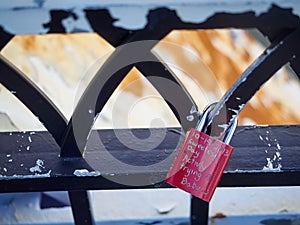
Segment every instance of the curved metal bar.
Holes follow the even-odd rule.
[[[121,49],[116,49],[103,65],[98,71],[90,83],[81,97],[75,109],[67,127],[65,137],[61,145],[61,150],[60,157],[82,157],[85,146],[95,118],[102,109],[112,94],[133,66],[129,65],[125,67],[120,67],[119,62],[128,57],[129,48],[124,51],[122,47]],[[115,71],[111,71],[115,68]],[[119,68],[123,69],[118,70]]]
[[[300,28],[297,28],[283,39],[275,44],[273,44],[265,50],[263,54],[253,63],[250,66],[239,78],[225,94],[208,117],[208,123],[210,135],[217,137],[222,134],[226,125],[230,125],[234,119],[250,99],[273,74],[296,55],[300,53],[300,48],[298,45],[300,38]],[[224,113],[226,114],[226,118],[224,120]]]
[[[146,40],[151,40],[143,48],[132,50],[127,45],[123,45],[116,50],[99,70],[82,96],[69,122],[64,140],[61,145],[61,157],[81,157],[85,147],[89,133],[93,125],[96,114],[100,112],[111,95],[130,70],[135,65],[120,66],[125,59],[140,56],[147,58],[146,62],[135,59],[141,63],[134,63],[137,68],[144,74],[165,99],[177,118],[190,111],[194,104],[186,91],[184,95],[176,96],[178,101],[168,101],[170,94],[166,93],[167,87],[163,86],[154,79],[149,79],[149,77],[158,76],[153,72],[157,72],[165,78],[175,82],[176,84],[181,85],[177,79],[168,71],[166,71],[164,65],[157,63],[153,64],[151,61],[157,62],[159,60],[149,51],[156,43],[170,32],[175,24],[180,22],[174,11],[163,9],[158,9],[149,14],[147,26],[142,30],[138,30],[130,34],[121,32],[114,37],[109,38],[110,43],[115,45],[120,44],[126,44]],[[112,21],[110,15],[104,15],[107,24],[105,26],[99,25],[97,18],[101,17],[100,12],[87,10],[87,16],[95,30],[102,35],[105,31],[113,28]],[[184,129],[194,126],[196,122],[182,121]],[[95,106],[95,109],[92,115],[87,111]],[[112,73],[112,68],[123,68]],[[85,119],[84,123],[80,122],[83,118]],[[136,56],[132,52],[138,53]],[[175,107],[178,111],[176,113]]]
[[[49,132],[50,132],[57,143],[60,144],[62,140],[67,123],[65,118],[58,108],[54,104],[44,93],[19,70],[0,54],[0,82],[8,89],[15,92],[15,96],[22,102],[26,105],[26,106],[43,124]]]
[[[291,60],[290,65],[292,69],[296,74],[299,80],[300,80],[300,59],[299,55],[300,57],[299,53],[298,55],[296,54],[292,61]]]
[[[61,146],[61,157],[81,157],[83,153],[87,140],[96,116],[102,109],[109,98],[123,79],[134,65],[142,72],[162,95],[179,121],[186,123],[186,127],[194,126],[196,121],[188,123],[179,119],[190,114],[190,111],[194,103],[181,84],[173,77],[171,73],[165,70],[165,68],[151,52],[151,49],[158,41],[149,41],[142,45],[138,45],[132,44],[124,45],[116,49],[110,57],[99,70],[82,96],[78,104],[68,125],[66,136]],[[171,91],[166,85],[167,83],[163,82],[159,79],[154,79],[157,75],[152,76],[156,71],[166,79],[169,79],[181,88]]]
[[[97,75],[102,74],[102,82],[94,79],[82,98],[75,110],[67,129],[65,138],[61,146],[61,156],[68,157],[76,156],[81,157],[86,143],[86,139],[92,126],[95,114],[100,111],[116,87],[126,75],[132,65],[119,71],[114,74],[114,79],[110,79],[105,73],[110,73],[110,67],[116,66],[117,64],[114,60],[120,60],[121,51],[118,51],[113,54],[109,62],[106,63],[104,67],[100,69]],[[185,23],[180,20],[174,11],[166,9],[158,9],[153,11],[149,12],[147,26],[142,30],[138,30],[130,34],[126,32],[116,36],[114,40],[110,42],[116,44],[121,44],[142,40],[148,40],[153,39],[158,40],[165,36],[170,31],[173,29],[189,29],[219,27],[227,27],[231,24],[238,24],[238,27],[254,27],[262,21],[265,26],[260,27],[262,30],[266,26],[269,30],[270,24],[274,27],[276,27],[269,17],[265,18],[264,15],[257,17],[252,13],[245,15],[245,17],[241,15],[233,16],[234,15],[221,14],[215,15],[211,18],[201,24]],[[87,10],[86,12],[91,24],[97,24],[96,18],[98,18],[101,12]],[[108,19],[108,27],[94,27],[98,33],[102,34],[113,26],[110,15],[106,15],[105,19]],[[91,116],[88,112],[90,108],[94,108],[93,103],[91,105],[88,101],[94,97],[90,94],[95,93],[98,97],[96,103],[98,107]],[[283,10],[283,14],[289,18],[292,17],[293,26],[299,20],[287,11]],[[75,129],[73,125],[75,124],[83,118],[87,119],[86,123],[82,124]],[[189,124],[187,123],[182,125],[185,128],[195,125],[194,123]],[[135,64],[142,71],[146,64],[145,62],[142,67],[139,64]],[[225,18],[230,17],[229,24],[224,24]],[[235,19],[240,17],[239,16],[245,19],[240,23]],[[99,88],[108,88],[107,91],[100,90],[101,93],[97,93]],[[233,107],[227,109],[236,110],[235,104]],[[251,98],[246,98],[242,100],[246,102]],[[273,74],[278,69],[269,72]],[[78,134],[74,135],[74,128]],[[233,111],[229,111],[229,117]],[[171,104],[168,103],[173,111]],[[128,52],[132,51],[128,48]],[[252,71],[248,71],[248,73],[252,73]],[[251,17],[251,20],[246,19]],[[217,17],[219,20],[215,21]],[[152,63],[146,63],[149,65]],[[177,119],[179,114],[177,113]]]
[[[198,109],[196,104],[193,99],[180,80],[177,79],[176,75],[171,72],[163,63],[159,63],[158,64],[159,60],[154,54],[150,53],[149,58],[154,58],[150,61],[148,61],[137,64],[136,67],[149,81],[156,89],[167,103],[170,108],[177,119],[180,123],[183,130],[186,131],[190,128],[195,126],[197,122],[197,119],[188,120],[187,116],[194,113],[198,113]]]

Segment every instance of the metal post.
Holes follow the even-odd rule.
[[[190,224],[193,225],[208,225],[209,209],[209,203],[202,200],[198,198],[192,196],[191,200],[190,219]]]

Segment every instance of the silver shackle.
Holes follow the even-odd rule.
[[[199,116],[199,119],[197,124],[195,128],[197,130],[203,132],[203,130],[205,127],[207,123],[208,114],[213,110],[217,103],[212,103],[204,110],[203,114]],[[223,140],[220,141],[222,141],[226,144],[230,144],[229,143],[231,140],[235,130],[237,126],[237,116],[233,121],[228,127],[223,130],[225,130],[225,134]]]

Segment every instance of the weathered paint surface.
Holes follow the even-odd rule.
[[[69,33],[74,27],[79,30],[86,31],[91,31],[91,28],[84,14],[84,9],[108,9],[112,15],[116,20],[114,23],[115,26],[133,30],[138,29],[142,29],[147,23],[147,15],[150,10],[163,7],[175,10],[180,18],[185,22],[192,22],[199,23],[204,21],[217,12],[236,13],[240,13],[252,11],[257,15],[267,11],[273,3],[283,8],[292,8],[295,15],[300,15],[300,2],[296,0],[285,1],[285,0],[264,0],[240,1],[220,0],[208,1],[204,0],[198,1],[194,0],[184,1],[175,0],[177,1],[142,1],[133,0],[124,2],[120,1],[98,1],[94,0],[86,1],[65,1],[58,4],[56,0],[30,1],[2,1],[0,4],[0,24],[4,29],[10,33],[20,33],[24,34],[41,33],[46,33],[47,29],[43,25],[50,21],[50,15],[49,10],[57,10],[59,9],[72,11],[79,19],[75,20],[70,16],[61,23]]]

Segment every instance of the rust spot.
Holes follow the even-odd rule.
[[[210,225],[215,225],[216,223],[216,219],[223,219],[227,217],[225,214],[221,213],[216,213],[215,215],[210,218]]]
[[[36,36],[34,35],[24,35],[22,39],[20,37],[19,41],[21,42],[23,41],[22,45],[27,52],[31,52],[36,50],[37,46],[36,40]]]
[[[217,213],[213,216],[211,217],[214,219],[222,219],[227,217],[225,214],[221,213]]]

